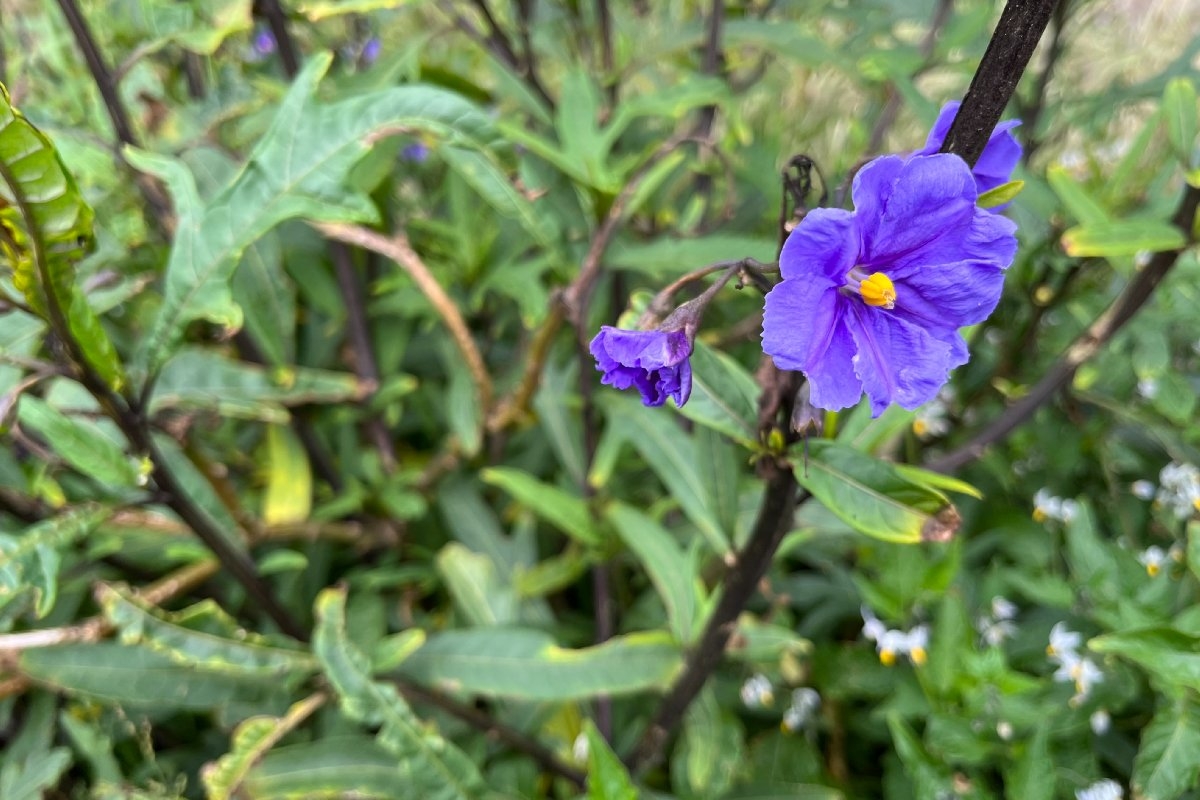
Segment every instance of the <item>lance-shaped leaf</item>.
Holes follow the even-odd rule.
[[[164,612],[147,605],[123,589],[103,584],[96,589],[96,597],[103,614],[118,631],[122,642],[141,645],[163,654],[176,663],[215,673],[224,673],[248,679],[263,679],[291,687],[317,671],[317,664],[307,652],[274,646],[260,637],[239,630],[237,639],[211,631],[214,616],[224,616],[210,600],[176,613]]]
[[[0,533],[0,610],[27,591],[33,594],[36,617],[43,618],[53,607],[57,596],[58,574],[62,551],[84,536],[111,513],[103,509],[89,507],[68,512],[32,525],[16,536]]]
[[[373,221],[377,214],[367,195],[350,189],[345,178],[353,167],[369,150],[374,140],[391,132],[424,130],[455,143],[475,148],[488,143],[492,124],[488,117],[465,99],[436,87],[413,85],[389,88],[326,105],[314,103],[315,88],[332,61],[328,53],[312,57],[287,94],[271,126],[250,155],[248,163],[206,203],[201,201],[193,173],[179,160],[128,148],[127,157],[135,166],[164,180],[172,196],[178,218],[175,242],[166,269],[163,302],[137,362],[152,374],[177,343],[184,326],[198,318],[233,328],[241,327],[243,316],[230,291],[231,276],[245,249],[277,224],[294,217],[330,222]]]
[[[914,482],[897,471],[893,465],[832,441],[818,440],[809,442],[809,455],[804,461],[798,451],[794,471],[797,481],[836,516],[859,532],[882,540],[906,543],[925,541],[943,541],[954,535],[960,522],[960,516],[946,496],[931,485]]]
[[[1172,702],[1164,703],[1147,727],[1143,730],[1141,744],[1133,765],[1132,785],[1136,796],[1145,800],[1167,800],[1180,797],[1196,785],[1197,777],[1200,773],[1200,760],[1196,757],[1200,749],[1200,707],[1193,695],[1187,694]]]
[[[0,85],[0,255],[12,273],[12,282],[39,316],[65,327],[90,367],[114,389],[124,381],[116,351],[96,315],[75,287],[75,262],[91,248],[93,240],[93,213],[49,139],[12,106],[6,90]]]
[[[332,736],[313,741],[272,749],[248,774],[243,785],[244,796],[248,798],[271,798],[275,800],[306,800],[310,798],[354,798],[364,800],[385,800],[410,796],[411,787],[402,771],[397,769],[395,756],[377,744],[376,740],[364,735]]]
[[[327,589],[318,596],[316,604],[317,624],[313,643],[314,651],[339,698],[341,710],[350,718],[365,725],[379,727],[377,742],[398,760],[396,768],[404,773],[409,784],[408,795],[426,800],[463,800],[482,796],[487,786],[471,759],[456,746],[437,733],[425,727],[394,686],[373,680],[370,673],[370,661],[349,638],[345,625],[345,591],[337,589]]]
[[[431,635],[426,643],[401,665],[400,673],[427,685],[448,687],[484,696],[532,700],[561,701],[663,689],[670,683],[682,664],[680,648],[669,634],[662,632],[620,635],[596,646],[574,650],[559,647],[549,635],[541,631],[517,628],[489,628],[448,631]]]

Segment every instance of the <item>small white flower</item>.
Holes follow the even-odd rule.
[[[1113,780],[1105,779],[1093,784],[1087,788],[1076,791],[1076,800],[1122,800],[1124,796],[1122,787]]]
[[[1099,709],[1090,716],[1089,723],[1092,730],[1095,735],[1102,735],[1108,731],[1111,726],[1111,717],[1108,711],[1104,709]]]
[[[807,726],[821,705],[821,698],[817,691],[808,687],[803,687],[793,690],[791,705],[784,713],[781,725],[786,732],[794,732]]]
[[[1070,522],[1078,514],[1078,506],[1076,501],[1051,495],[1048,489],[1042,488],[1034,495],[1034,509],[1032,515],[1035,521],[1043,522],[1049,518],[1063,522]]]
[[[864,605],[861,609],[861,614],[864,622],[863,627],[863,633],[864,637],[871,641],[878,642],[887,631],[886,625],[881,621]]]
[[[917,409],[912,425],[913,431],[920,438],[924,439],[943,435],[949,431],[948,406],[943,398],[939,396]]]
[[[1072,706],[1077,706],[1088,697],[1093,687],[1104,680],[1103,673],[1090,658],[1073,655],[1063,659],[1060,666],[1053,676],[1056,681],[1073,683],[1075,687],[1075,693],[1070,702]]]
[[[1155,545],[1148,548],[1140,553],[1137,558],[1139,562],[1145,567],[1147,572],[1150,577],[1156,577],[1161,571],[1163,566],[1170,558],[1169,553],[1159,546]]]
[[[1060,661],[1065,658],[1078,657],[1077,650],[1082,642],[1082,636],[1077,632],[1072,631],[1067,627],[1065,622],[1059,622],[1054,625],[1049,634],[1049,642],[1046,651],[1050,657]]]
[[[906,655],[912,663],[920,666],[926,662],[929,634],[928,626],[920,625],[909,631],[890,629],[865,606],[860,610],[864,621],[863,630],[864,638],[874,642],[881,661],[885,666],[892,666],[900,655]]]
[[[1016,605],[1002,596],[995,596],[991,602],[991,606],[992,616],[998,620],[1011,620],[1016,616],[1018,609]]]
[[[589,751],[589,742],[586,733],[582,732],[577,735],[572,746],[572,756],[577,763],[582,763],[588,761]]]
[[[1160,484],[1156,498],[1157,503],[1170,510],[1178,519],[1183,519],[1200,510],[1200,469],[1189,463],[1172,462],[1160,471]]]
[[[1131,484],[1131,490],[1135,497],[1141,500],[1148,501],[1154,498],[1156,490],[1155,484],[1148,480],[1143,479],[1135,481]]]
[[[1151,378],[1143,378],[1138,381],[1136,390],[1139,395],[1145,399],[1152,400],[1157,396],[1159,388],[1158,380]]]
[[[770,681],[765,675],[758,673],[745,681],[741,688],[740,693],[742,702],[749,708],[770,707],[774,701],[773,689]]]
[[[997,723],[996,728],[997,735],[1004,741],[1010,741],[1014,732],[1013,726],[1007,721],[1002,720]]]
[[[978,629],[984,642],[993,647],[998,646],[1016,634],[1017,629],[1014,623],[1008,620],[993,620],[987,617],[980,617]]]

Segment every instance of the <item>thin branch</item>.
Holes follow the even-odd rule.
[[[1058,0],[1008,0],[985,53],[976,71],[961,107],[944,141],[941,152],[957,154],[973,166],[981,155],[1050,19]]]
[[[353,367],[359,380],[369,388],[367,399],[379,389],[380,376],[370,334],[363,296],[354,267],[350,251],[342,243],[330,242],[329,251],[347,315],[346,320],[350,344],[355,356]],[[291,79],[298,73],[297,49],[288,28],[286,15],[278,0],[256,0],[254,12],[266,17],[278,46],[285,72]],[[390,434],[383,420],[376,416],[366,420],[367,431],[379,455],[384,472],[393,473],[398,465]],[[302,437],[302,441],[316,443],[314,436]]]
[[[75,0],[56,0],[76,41],[101,95],[118,140],[121,144],[137,146],[138,142],[127,113],[117,91],[117,83],[100,50],[83,14]],[[139,171],[133,171],[134,181],[153,212],[152,217],[165,235],[173,230],[174,222],[169,201],[160,183],[154,178]],[[124,160],[118,150],[117,156],[124,164]]]
[[[1000,441],[1029,418],[1044,403],[1070,382],[1079,367],[1098,352],[1140,309],[1176,263],[1182,250],[1156,252],[1145,268],[1134,277],[1121,293],[1084,333],[1075,340],[1037,383],[1022,397],[963,446],[926,464],[927,468],[942,472],[951,472],[979,458],[990,445]],[[1200,190],[1189,185],[1171,222],[1191,238],[1193,222],[1200,204]]]
[[[587,777],[584,772],[564,762],[552,751],[536,740],[517,730],[505,725],[487,713],[427,687],[397,679],[398,687],[404,696],[411,702],[433,706],[457,718],[514,749],[527,755],[539,764],[544,771],[564,778],[580,788],[584,787]]]
[[[531,60],[528,68],[522,63],[503,32],[496,23],[487,4],[482,0],[473,0],[476,7],[480,9],[489,25],[489,32],[485,34],[466,18],[459,14],[450,0],[440,0],[437,4],[439,8],[454,24],[466,36],[491,54],[502,65],[514,73],[522,77],[532,90],[548,109],[554,109],[555,103],[533,70]]]
[[[600,47],[601,65],[608,102],[608,114],[614,113],[618,102],[619,82],[614,74],[615,66],[612,24],[612,15],[609,7],[608,0],[595,0],[595,10],[600,36]]]
[[[736,619],[752,596],[771,563],[779,544],[792,525],[793,513],[798,500],[797,485],[788,465],[772,463],[766,490],[754,527],[747,542],[727,576],[718,602],[698,643],[687,656],[682,672],[661,702],[651,723],[626,761],[631,771],[642,771],[658,760],[669,737],[682,720],[686,710],[719,664],[736,626]]]
[[[893,81],[888,84],[886,102],[872,130],[867,147],[867,155],[873,155],[879,152],[885,136],[895,122],[902,104],[902,98]],[[912,77],[919,75],[928,68],[938,37],[950,18],[953,10],[954,0],[939,0],[929,25],[918,47],[918,52],[922,59],[922,64]]]
[[[1045,63],[1037,79],[1031,103],[1021,110],[1025,143],[1023,159],[1028,164],[1042,142],[1038,132],[1038,127],[1045,105],[1049,84],[1056,66],[1064,50],[1065,41],[1063,34],[1068,14],[1070,0],[1061,0],[1053,15],[1053,26]]]
[[[334,263],[336,277],[346,309],[347,333],[355,356],[353,365],[356,375],[368,388],[368,397],[378,390],[380,379],[376,358],[368,327],[368,319],[362,292],[349,249],[340,243],[330,243],[330,253]],[[398,465],[391,437],[383,420],[377,416],[372,416],[366,423],[368,432],[381,458],[381,465],[386,473],[393,473]]]
[[[290,78],[295,76],[299,70],[299,61],[296,47],[287,27],[287,14],[278,0],[255,0],[253,7],[253,14],[265,19],[275,41],[285,72]]]
[[[445,323],[466,363],[474,381],[480,405],[486,414],[492,403],[492,383],[484,361],[468,327],[457,306],[433,276],[428,267],[411,247],[406,236],[400,232],[390,238],[364,227],[345,223],[318,223],[313,226],[329,238],[375,252],[397,263],[414,281]]]

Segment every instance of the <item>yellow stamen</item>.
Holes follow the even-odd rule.
[[[860,293],[866,303],[871,306],[882,307],[889,310],[895,308],[896,296],[894,284],[888,276],[882,273],[876,272],[864,279],[859,286]]]
[[[918,666],[921,666],[925,664],[927,660],[927,655],[925,649],[919,646],[911,649],[910,656],[913,663]]]
[[[1155,577],[1160,571],[1160,565],[1154,562],[1146,564],[1146,571],[1150,577]]]
[[[1044,510],[1039,507],[1034,509],[1032,516],[1035,521],[1040,523],[1045,521],[1048,516]]]
[[[882,664],[889,667],[894,665],[896,660],[896,654],[894,651],[885,649],[879,652],[879,657]]]
[[[912,428],[915,434],[919,437],[923,437],[928,430],[928,426],[925,420],[917,418],[913,421]]]

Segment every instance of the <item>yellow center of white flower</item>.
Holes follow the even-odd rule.
[[[895,308],[896,294],[894,284],[888,276],[880,272],[876,272],[863,279],[859,285],[859,291],[864,301],[869,305],[877,307],[882,307],[889,310]]]

